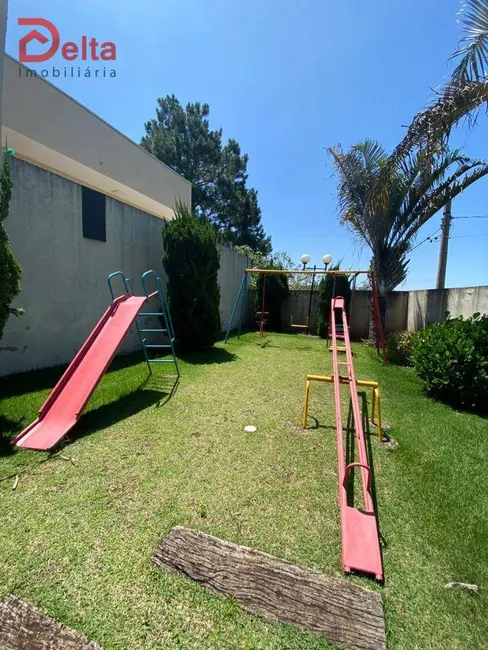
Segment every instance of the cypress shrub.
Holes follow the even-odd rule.
[[[322,338],[326,338],[328,333],[328,328],[334,280],[333,276],[329,275],[323,275],[319,285],[317,321],[317,334]],[[344,275],[338,275],[336,278],[335,297],[341,296],[345,298],[346,310],[348,314],[352,292],[349,277]],[[336,271],[340,270],[340,266],[337,265],[329,270]]]
[[[262,304],[263,284],[265,284],[265,306],[264,311],[269,313],[264,317],[268,320],[264,328],[268,331],[282,331],[283,328],[281,316],[281,308],[289,293],[288,280],[287,275],[273,274],[267,274],[264,278],[264,274],[259,274],[256,284],[255,311],[259,313],[262,309]],[[259,325],[260,316],[257,319]]]
[[[162,262],[168,277],[168,299],[178,348],[184,351],[196,351],[213,345],[220,335],[221,325],[219,308],[220,304],[220,291],[218,283],[218,272],[220,265],[220,257],[217,245],[217,233],[209,221],[201,217],[195,217],[185,205],[179,204],[175,212],[175,218],[163,226],[163,241],[164,251]]]

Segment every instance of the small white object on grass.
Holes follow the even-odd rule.
[[[448,584],[444,586],[449,589],[455,589],[460,588],[465,589],[472,592],[478,593],[479,589],[477,585],[458,582],[453,582]]]
[[[257,428],[256,426],[252,425],[248,425],[246,426],[245,427],[245,431],[249,433],[253,433],[256,432]]]

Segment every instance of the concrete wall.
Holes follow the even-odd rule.
[[[141,293],[140,282],[141,274],[150,267],[161,272],[161,220],[115,200],[107,198],[106,211],[107,242],[103,242],[82,238],[81,186],[23,161],[12,158],[14,188],[9,216],[4,223],[14,252],[22,267],[22,292],[15,301],[13,306],[25,308],[24,316],[10,318],[0,345],[0,371],[1,375],[69,362],[110,303],[107,280],[108,273],[120,270],[133,279],[136,292]],[[124,342],[122,350],[126,352],[138,345],[137,335],[133,333]]]
[[[220,313],[222,329],[226,330],[229,322],[243,276],[245,270],[248,266],[248,257],[238,254],[232,249],[225,247],[220,247],[221,254],[220,263],[220,268],[218,277],[220,289]],[[238,311],[232,328],[238,327],[239,312]]]
[[[0,375],[69,362],[111,302],[106,277],[112,272],[121,270],[132,279],[136,293],[142,295],[140,280],[143,271],[153,269],[166,281],[161,263],[162,249],[161,220],[116,200],[107,198],[106,209],[107,242],[82,238],[82,223],[81,186],[14,157],[12,164],[14,186],[10,214],[5,223],[13,250],[23,269],[22,291],[12,306],[25,308],[24,316],[10,318],[0,344]],[[221,316],[224,324],[230,312],[247,259],[224,247],[222,254],[222,266],[219,276],[222,297]],[[127,352],[141,347],[135,329],[123,342],[120,351]]]
[[[421,330],[431,322],[441,322],[447,310],[453,316],[471,317],[476,312],[488,314],[488,285],[479,287],[455,288],[442,291],[434,290],[410,291],[395,291],[390,295],[386,317],[386,333],[408,329]],[[371,302],[371,291],[358,290],[355,295],[351,323],[351,334],[353,341],[368,337]],[[306,323],[310,293],[306,290],[290,291],[289,297],[282,308],[282,320],[285,331],[292,331],[290,324],[290,314],[295,323]],[[255,291],[250,291],[247,312],[247,325],[252,328],[255,323],[255,307],[254,303]],[[316,333],[317,300],[317,293],[314,291],[310,322],[311,332]]]
[[[456,288],[441,290],[434,290],[414,291],[409,293],[408,313],[406,323],[408,329],[418,330],[423,328],[431,322],[437,322],[442,321],[447,310],[453,316],[461,316],[468,317],[477,312],[483,314],[488,312],[488,286],[477,286],[479,287]]]
[[[371,291],[360,290],[356,292],[354,300],[352,317],[351,322],[351,334],[353,339],[357,340],[368,337],[371,307]],[[389,306],[386,315],[386,321],[385,325],[386,333],[405,329],[409,299],[409,292],[398,291],[391,294],[389,302]]]
[[[15,149],[18,157],[92,188],[158,217],[171,219],[178,199],[190,206],[191,201],[191,187],[190,183],[89,110],[42,78],[28,76],[28,70],[17,61],[6,55],[4,59],[4,88],[3,101],[2,144],[7,138],[9,146]]]

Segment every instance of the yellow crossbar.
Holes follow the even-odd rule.
[[[378,439],[382,442],[383,436],[380,403],[380,395],[378,387],[378,382],[367,380],[356,380],[356,385],[362,387],[373,388],[372,399],[371,423],[377,427],[377,431]],[[305,390],[303,417],[302,425],[304,429],[307,428],[308,412],[310,389],[311,382],[314,381],[328,383],[333,383],[333,376],[307,375]],[[344,384],[349,383],[349,377],[339,377],[339,383]],[[377,420],[374,419],[377,414]]]
[[[295,274],[332,275],[350,275],[367,274],[371,276],[375,273],[369,270],[345,271],[338,270],[336,271],[314,270],[299,270],[277,269],[260,269],[250,268],[245,270],[246,273],[282,274],[295,275]]]

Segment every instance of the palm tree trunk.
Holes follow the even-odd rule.
[[[369,345],[378,347],[379,343],[377,338],[377,334],[375,324],[375,317],[373,299],[371,303],[369,331],[368,341]],[[385,332],[386,315],[387,307],[387,293],[380,293],[378,290],[378,304],[380,319],[380,323],[384,335]]]

